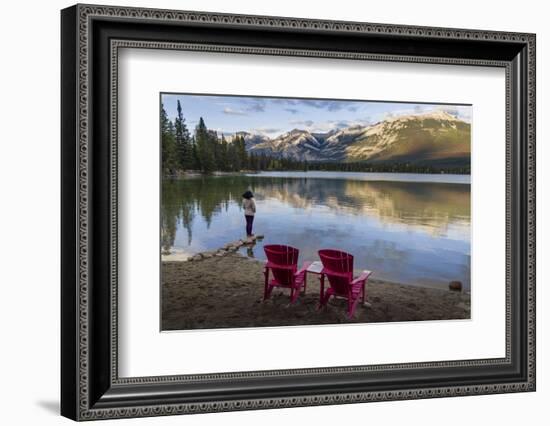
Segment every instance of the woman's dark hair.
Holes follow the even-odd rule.
[[[253,198],[253,193],[249,190],[246,191],[246,192],[242,194],[242,197],[248,199]]]

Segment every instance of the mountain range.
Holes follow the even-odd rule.
[[[316,133],[301,129],[295,129],[274,138],[259,133],[239,132],[237,134],[244,137],[246,149],[249,154],[312,162],[358,162],[381,163],[401,163],[435,165],[442,167],[453,167],[469,165],[471,149],[470,145],[471,131],[470,124],[444,111],[437,111],[428,113],[392,117],[371,125],[357,125],[339,129],[335,129],[325,133]]]

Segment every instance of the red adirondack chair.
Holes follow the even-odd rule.
[[[353,318],[357,303],[360,299],[364,304],[366,295],[365,288],[366,281],[371,274],[371,271],[363,271],[357,278],[353,279],[353,255],[337,250],[326,249],[318,251],[323,267],[320,278],[320,307],[325,307],[331,296],[338,296],[346,298],[348,302],[348,317]],[[330,286],[325,293],[324,288],[325,275],[328,279]]]
[[[305,262],[300,270],[297,269],[299,250],[290,246],[280,245],[265,245],[264,249],[267,259],[264,270],[265,279],[264,296],[264,300],[269,298],[274,287],[290,288],[290,293],[291,303],[295,303],[302,288],[305,294],[307,282],[307,275],[306,271],[311,262]],[[271,270],[274,279],[269,280],[269,274]]]

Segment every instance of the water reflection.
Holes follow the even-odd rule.
[[[222,176],[163,181],[162,189],[161,232],[163,254],[179,249],[191,253],[217,248],[244,235],[244,222],[240,205],[242,192],[249,186],[255,194],[258,207],[254,230],[265,235],[264,243],[281,243],[294,245],[301,250],[300,259],[316,259],[316,251],[323,247],[341,248],[356,255],[356,268],[375,269],[380,277],[402,282],[440,285],[457,278],[469,286],[470,264],[470,185],[445,183],[375,181],[247,176]],[[243,252],[251,257],[264,258],[261,245]]]

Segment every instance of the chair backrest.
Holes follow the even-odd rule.
[[[297,269],[299,250],[293,247],[282,245],[265,245],[264,250],[274,277],[278,282],[284,285],[291,285],[293,282],[293,276]]]
[[[318,252],[320,258],[323,265],[323,272],[328,278],[330,284],[336,293],[344,295],[347,294],[348,288],[353,278],[353,255],[342,251],[330,249],[323,249]]]

